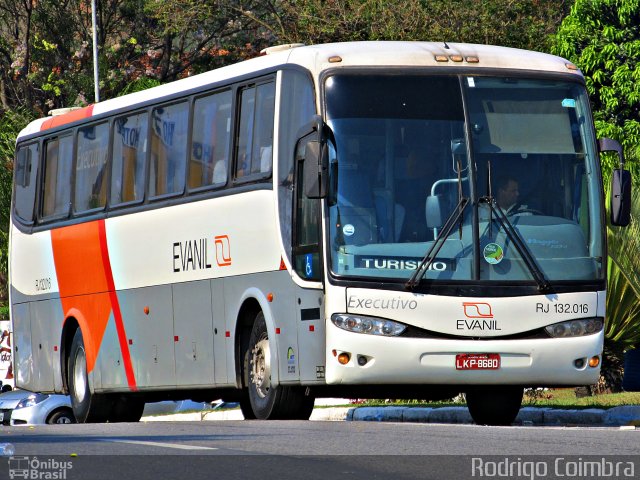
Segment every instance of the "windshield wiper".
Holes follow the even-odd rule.
[[[469,202],[469,199],[461,196],[459,202],[450,214],[436,239],[425,255],[412,275],[405,285],[406,290],[413,290],[420,282],[422,278],[436,259],[436,256],[453,229],[458,220],[463,214],[465,208]]]
[[[535,258],[517,230],[502,209],[496,205],[495,201],[491,196],[479,198],[479,203],[486,203],[490,209],[490,215],[494,214],[500,225],[513,243],[516,249],[524,261],[527,268],[538,285],[538,290],[543,293],[551,291],[551,284],[538,264]]]

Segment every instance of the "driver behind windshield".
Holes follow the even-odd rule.
[[[518,179],[511,175],[506,175],[499,178],[497,184],[496,203],[506,215],[531,215],[527,205],[524,205],[518,202],[520,196]]]

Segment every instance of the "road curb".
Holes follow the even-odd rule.
[[[640,406],[621,406],[608,409],[598,409],[594,408],[582,409],[561,409],[545,407],[522,407],[514,423],[516,425],[573,426],[640,426]],[[364,407],[350,408],[344,417],[345,421],[378,421],[430,423],[470,424],[474,423],[466,407],[401,407]],[[334,419],[337,414],[333,413]]]
[[[331,407],[314,409],[310,419],[317,421],[353,421],[398,422],[453,424],[470,424],[474,423],[466,407],[413,407],[386,406],[382,407]],[[634,426],[640,426],[640,406],[621,406],[608,409],[561,409],[545,407],[522,407],[513,425],[536,426]],[[216,412],[201,412],[143,417],[142,421],[209,421],[242,420],[242,415],[239,409]]]

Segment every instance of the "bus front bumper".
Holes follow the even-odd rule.
[[[326,384],[402,384],[479,385],[506,384],[530,386],[578,386],[596,383],[599,377],[604,337],[604,332],[586,336],[569,338],[489,340],[434,339],[378,336],[348,332],[337,327],[329,321],[327,325]],[[492,359],[499,355],[499,366],[492,365],[492,369],[456,369],[456,357],[464,354],[491,354]],[[589,360],[598,356],[599,364],[594,367],[589,366]],[[340,354],[348,354],[349,361],[344,364],[340,363]]]

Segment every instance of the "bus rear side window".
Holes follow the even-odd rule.
[[[45,145],[44,176],[44,190],[42,208],[42,217],[46,219],[51,218],[61,218],[67,216],[69,212],[70,200],[70,192],[71,174],[73,155],[73,137],[69,135],[64,137],[49,139]]]
[[[34,144],[20,148],[17,153],[15,177],[15,198],[14,203],[15,213],[24,223],[32,223],[34,218],[34,207],[36,187],[36,181],[39,159],[39,151],[38,144]]]
[[[77,147],[77,155],[75,179],[74,211],[79,212],[95,209],[106,206],[107,157],[108,151],[109,125],[106,123],[81,128],[78,130]]]
[[[122,203],[141,201],[144,196],[148,124],[146,112],[116,119],[114,123],[114,133],[112,149],[112,170],[110,203],[115,205]]]
[[[180,193],[184,191],[187,144],[188,118],[188,105],[186,101],[177,104],[155,108],[152,113],[152,129],[150,175],[150,183],[149,190],[151,196],[159,196]]]

